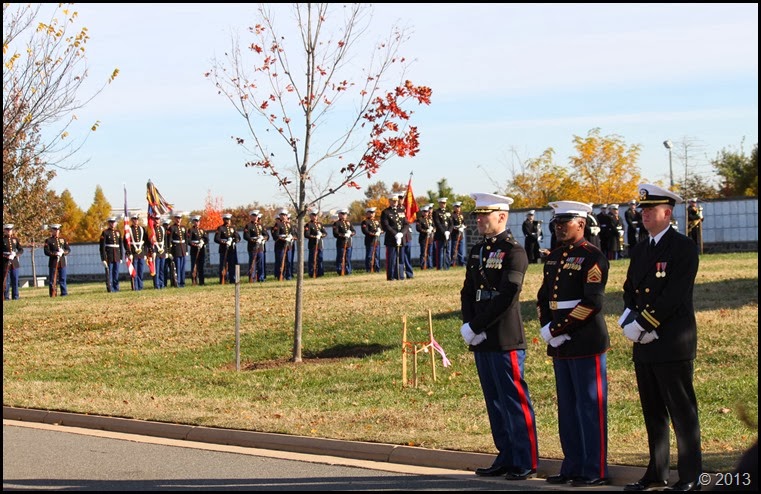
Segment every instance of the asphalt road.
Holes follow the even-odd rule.
[[[439,491],[470,490],[494,491],[515,490],[548,490],[553,487],[540,479],[536,479],[513,483],[500,478],[486,479],[475,476],[472,472],[325,456],[204,443],[37,423],[3,420],[3,490],[59,490],[96,491],[153,490],[330,491],[424,490]]]

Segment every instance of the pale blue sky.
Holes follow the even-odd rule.
[[[627,144],[641,144],[640,170],[647,180],[669,182],[668,153],[662,141],[693,143],[689,164],[699,173],[713,174],[708,162],[723,148],[738,150],[744,137],[746,154],[758,140],[758,4],[646,4],[574,5],[528,4],[469,5],[375,4],[368,42],[387,33],[393,22],[414,30],[403,51],[416,60],[406,75],[415,83],[433,88],[432,105],[417,108],[413,118],[421,133],[421,151],[416,157],[390,160],[370,181],[406,182],[412,170],[416,196],[435,189],[438,181],[445,177],[458,194],[492,190],[509,179],[511,166],[554,147],[558,164],[567,165],[574,135],[584,136],[598,126],[602,135],[620,135]],[[83,170],[61,172],[51,185],[58,193],[68,188],[82,210],[90,206],[96,186],[100,185],[114,208],[123,204],[123,183],[127,187],[130,207],[145,207],[145,183],[151,178],[165,198],[182,210],[202,209],[208,191],[230,208],[253,203],[288,205],[272,179],[242,165],[248,159],[229,137],[241,134],[242,119],[203,75],[212,65],[211,59],[229,49],[231,33],[238,33],[246,44],[246,27],[256,22],[256,4],[76,4],[81,24],[89,29],[88,57],[91,80],[102,81],[118,66],[121,75],[78,116],[85,126],[99,119],[100,127],[88,140],[77,159],[90,159]],[[325,201],[322,209],[343,207],[363,196],[361,191],[345,191]],[[685,172],[674,148],[674,173],[677,183]],[[280,20],[289,24],[289,12],[283,9]],[[364,53],[356,53],[357,64],[364,65]]]

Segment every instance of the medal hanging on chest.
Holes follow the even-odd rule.
[[[667,263],[665,262],[657,262],[656,265],[656,272],[655,276],[658,278],[665,278],[666,276],[666,267]]]

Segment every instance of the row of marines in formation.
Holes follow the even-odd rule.
[[[154,213],[150,227],[140,226],[138,213],[130,216],[129,235],[120,229],[116,217],[111,217],[99,240],[100,257],[106,273],[106,287],[109,292],[119,291],[120,266],[126,259],[131,266],[130,281],[132,290],[142,290],[145,271],[148,267],[156,290],[167,286],[184,287],[188,271],[193,284],[205,285],[204,265],[211,234],[199,226],[201,216],[192,216],[188,227],[182,224],[182,213],[172,213],[171,220]],[[294,275],[296,227],[287,210],[281,209],[272,227],[268,228],[261,223],[262,213],[256,210],[250,212],[250,220],[242,230],[242,237],[231,223],[232,214],[223,214],[223,223],[213,233],[213,240],[218,246],[220,257],[218,271],[220,283],[235,283],[235,267],[238,263],[237,245],[245,240],[248,257],[248,281],[264,282],[266,278],[266,241],[274,239],[274,277],[280,280],[291,280]],[[386,275],[388,280],[412,278],[414,274],[411,254],[412,226],[407,220],[400,195],[389,195],[389,206],[382,211],[380,219],[376,218],[377,207],[367,208],[360,226],[364,239],[365,254],[364,265],[366,272],[380,272],[381,247],[385,247]],[[465,265],[465,225],[460,202],[455,203],[451,212],[446,208],[447,198],[440,198],[437,210],[430,205],[421,208],[414,223],[420,245],[420,269],[448,269],[452,265]],[[44,250],[49,259],[49,296],[67,295],[67,256],[72,252],[69,244],[60,234],[61,224],[53,224]],[[339,276],[352,274],[353,239],[356,235],[356,229],[347,218],[348,210],[341,209],[331,226],[336,250],[335,269]],[[324,238],[328,236],[326,225],[321,222],[318,210],[311,210],[303,234],[309,252],[305,261],[309,278],[324,276],[323,251]],[[6,299],[18,297],[18,256],[24,251],[16,237],[11,235],[13,225],[5,225],[4,251]]]

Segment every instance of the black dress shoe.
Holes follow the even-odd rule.
[[[701,490],[702,486],[699,482],[685,482],[680,480],[672,486],[664,488],[664,491],[697,491]]]
[[[667,481],[662,481],[643,479],[641,479],[636,482],[625,485],[623,491],[649,491],[664,487],[668,485]]]
[[[547,483],[560,485],[561,484],[566,484],[572,481],[572,477],[567,476],[560,474],[556,475],[554,475],[550,476],[545,479]]]
[[[501,476],[507,473],[510,467],[506,466],[497,466],[493,465],[493,466],[486,468],[477,468],[474,473],[479,476],[491,477],[492,476]]]
[[[572,486],[577,487],[582,487],[601,486],[610,484],[610,478],[598,478],[592,479],[578,478],[572,480]]]
[[[514,480],[516,481],[521,480],[525,480],[529,478],[532,478],[536,476],[536,469],[527,469],[525,470],[514,470],[508,471],[505,475],[506,480]]]

